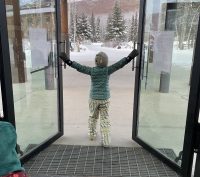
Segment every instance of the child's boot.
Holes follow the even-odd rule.
[[[110,136],[110,132],[109,128],[102,128],[101,130],[102,142],[102,146],[105,147],[110,147],[110,140],[111,142],[110,138],[111,140]]]

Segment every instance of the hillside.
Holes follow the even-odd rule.
[[[71,3],[69,3],[69,9],[74,3],[76,4],[77,12],[80,13],[85,13],[89,15],[93,12],[95,15],[106,14],[113,11],[112,10],[112,9],[115,3],[115,0],[83,0],[81,1],[71,1]],[[139,4],[139,0],[119,0],[121,8],[123,13],[128,13],[138,11]]]

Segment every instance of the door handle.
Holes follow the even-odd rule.
[[[137,58],[136,56],[134,60],[133,58],[132,65],[132,71],[136,70],[134,69],[138,67],[135,67],[135,62],[137,59]]]
[[[136,57],[134,57],[136,58],[132,60],[132,71],[134,71],[136,67],[137,68],[139,67],[135,66],[135,62],[137,66],[137,60],[138,56]],[[134,42],[133,45],[134,43],[133,49],[138,49],[138,47],[139,43]]]
[[[63,40],[65,41],[61,41],[60,44],[64,44],[64,51],[62,47],[62,49],[60,49],[66,53],[67,53],[67,40]],[[63,64],[65,65],[61,65],[65,67],[63,68],[66,69],[66,63]]]

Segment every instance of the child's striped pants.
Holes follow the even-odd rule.
[[[109,146],[110,144],[110,124],[108,112],[109,106],[109,100],[97,100],[91,99],[90,98],[89,103],[90,114],[88,124],[89,122],[89,135],[91,140],[92,140],[96,137],[97,131],[96,132],[97,121],[100,116],[100,129],[101,133],[102,141],[103,146]]]

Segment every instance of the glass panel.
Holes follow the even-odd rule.
[[[190,88],[190,80],[193,61],[194,45],[196,37],[197,28],[200,9],[200,1],[180,1],[182,0],[174,1],[155,0],[153,1],[147,1],[146,8],[144,39],[144,50],[142,62],[143,68],[141,72],[141,88],[140,99],[139,118],[138,137],[179,165],[181,164],[181,153],[183,149],[183,145],[186,119],[187,114],[188,100]]]
[[[58,132],[58,125],[57,84],[56,61],[56,31],[55,5],[55,1],[53,0],[42,1],[6,0],[7,20],[10,52],[12,76],[14,101],[16,124],[18,139],[18,143],[23,151],[27,152],[32,148],[36,146],[48,138],[54,135]]]

